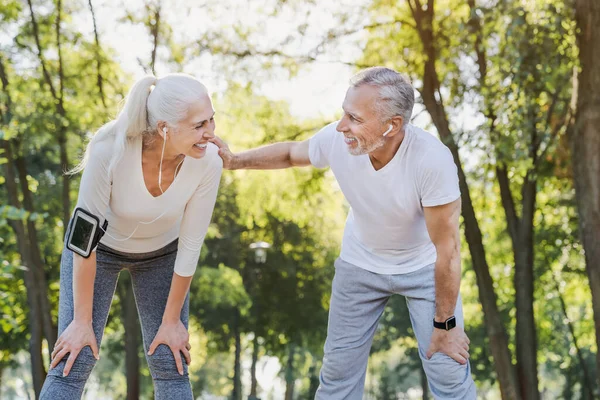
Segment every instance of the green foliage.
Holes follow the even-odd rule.
[[[514,258],[495,170],[506,166],[512,194],[520,214],[521,187],[526,176],[536,178],[538,195],[535,216],[535,309],[542,388],[556,397],[575,398],[581,394],[583,366],[595,376],[596,347],[590,293],[578,231],[569,155],[564,134],[569,121],[573,71],[577,66],[575,25],[570,4],[559,1],[475,1],[474,9],[461,0],[437,0],[432,28],[439,91],[436,100],[444,106],[455,140],[459,144],[472,199],[483,237],[498,304],[514,352]],[[347,207],[330,171],[309,168],[278,171],[224,171],[212,221],[189,297],[193,350],[192,383],[196,392],[227,396],[231,391],[235,315],[238,311],[244,359],[252,352],[248,338],[258,336],[261,356],[276,356],[284,366],[293,348],[291,372],[282,367],[279,377],[297,376],[301,395],[308,397],[314,386],[325,337],[333,264],[338,252]],[[133,79],[121,69],[116,52],[84,33],[75,17],[87,12],[87,4],[63,2],[61,48],[64,90],[60,92],[55,1],[33,1],[44,60],[53,88],[62,96],[64,116],[57,112],[57,102],[42,71],[27,2],[0,0],[0,57],[8,83],[0,84],[0,140],[9,140],[27,167],[26,184],[34,196],[34,212],[9,205],[5,176],[0,177],[0,369],[16,365],[28,347],[27,302],[22,263],[11,223],[32,220],[37,230],[55,321],[58,297],[58,276],[63,233],[60,154],[57,134],[65,128],[70,167],[76,164],[91,133],[117,113],[117,106]],[[209,1],[203,9],[196,36],[178,36],[179,14],[155,1],[128,5],[117,24],[141,27],[151,44],[157,32],[157,63],[171,71],[196,71],[209,57],[216,67],[211,69],[218,92],[214,96],[218,132],[236,152],[276,141],[304,140],[329,121],[294,119],[286,103],[258,95],[261,83],[276,76],[294,76],[304,63],[328,52],[335,59],[348,59],[335,44],[365,23],[369,25],[353,46],[359,66],[386,65],[406,73],[419,91],[423,90],[426,50],[407,1],[365,0],[366,13],[352,6],[334,13],[335,20],[315,47],[313,19],[327,7],[322,2],[278,1],[244,6],[228,1]],[[417,352],[404,301],[396,295],[389,303],[374,340],[369,394],[388,399],[421,385]],[[463,245],[462,295],[475,377],[484,394],[496,390],[496,379],[476,280],[467,246]],[[103,341],[103,358],[94,372],[99,391],[125,396],[123,332],[118,298],[113,305]],[[268,41],[268,24],[257,23],[262,17],[289,26],[292,32]],[[259,240],[271,243],[265,264],[257,263],[248,245]],[[150,373],[142,360],[142,395],[152,396]],[[70,201],[76,199],[79,175],[72,178]],[[151,52],[138,61],[148,71]],[[98,74],[103,82],[104,103],[100,97]],[[572,328],[584,363],[578,359]],[[1,169],[8,159],[0,153]]]

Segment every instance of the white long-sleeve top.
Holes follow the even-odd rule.
[[[162,195],[155,197],[148,192],[144,181],[142,167],[142,138],[130,139],[126,146],[123,156],[110,175],[108,171],[113,151],[113,140],[109,138],[94,145],[81,179],[77,206],[86,210],[99,217],[101,225],[107,219],[109,223],[107,231],[100,242],[115,250],[130,253],[143,253],[158,250],[179,237],[178,248],[174,270],[180,276],[190,276],[194,274],[203,242],[210,222],[215,203],[222,170],[222,161],[214,144],[209,143],[204,157],[199,159],[185,157],[178,174],[173,182]]]

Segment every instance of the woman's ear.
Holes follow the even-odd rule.
[[[157,130],[159,134],[162,138],[166,140],[168,136],[167,134],[168,132],[167,124],[165,122],[161,121],[157,124]]]

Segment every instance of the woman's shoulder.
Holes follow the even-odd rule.
[[[112,135],[96,139],[97,140],[92,139],[91,146],[89,150],[88,160],[87,164],[89,167],[90,164],[95,165],[102,166],[107,169],[113,157],[115,150],[114,146],[115,140]]]

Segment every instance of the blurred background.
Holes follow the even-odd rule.
[[[409,75],[418,95],[412,123],[430,131],[450,147],[458,165],[464,209],[461,220],[463,269],[462,292],[473,373],[482,399],[599,399],[597,342],[600,338],[600,88],[600,12],[597,0],[202,0],[0,0],[0,382],[0,399],[35,399],[40,390],[49,364],[48,351],[56,341],[59,265],[65,227],[76,200],[80,175],[66,177],[62,172],[76,165],[91,134],[114,115],[131,84],[146,73],[186,72],[200,78],[213,94],[218,134],[237,151],[276,141],[305,139],[339,116],[349,77],[362,68],[382,64]],[[211,226],[191,289],[192,386],[198,399],[312,399],[316,389],[326,331],[330,288],[348,206],[329,171],[308,168],[282,171],[224,171]],[[154,394],[142,347],[140,329],[128,274],[123,272],[118,285],[96,368],[86,387],[85,399],[152,399]],[[391,298],[374,339],[364,399],[430,399],[403,298]]]

